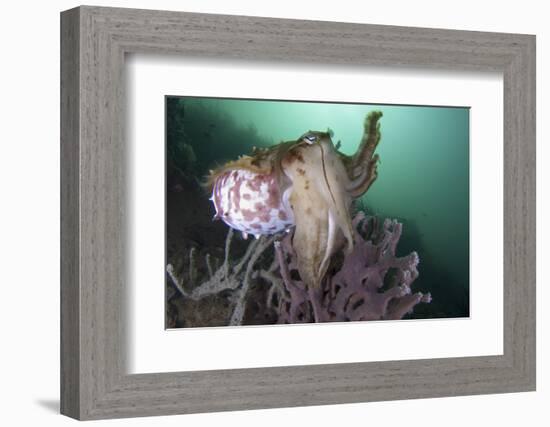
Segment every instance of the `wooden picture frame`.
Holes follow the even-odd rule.
[[[81,420],[313,405],[524,391],[535,390],[535,36],[525,35],[446,30],[174,12],[123,9],[83,6],[61,13],[61,413]],[[293,61],[302,63],[420,67],[453,70],[486,70],[503,72],[504,90],[504,331],[502,355],[435,359],[127,375],[126,370],[125,280],[127,268],[126,254],[125,197],[124,60],[127,53],[175,54],[208,57]]]

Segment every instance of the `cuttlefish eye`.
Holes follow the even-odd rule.
[[[318,136],[314,134],[310,133],[305,133],[300,139],[309,144],[312,144],[318,141]]]

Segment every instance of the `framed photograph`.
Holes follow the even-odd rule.
[[[167,266],[166,327],[171,328],[389,320],[405,318],[469,317],[469,107],[383,105],[167,96],[166,101],[166,244]],[[425,283],[430,292],[411,292],[415,281]],[[402,257],[397,255],[398,246],[416,249]],[[421,257],[423,261],[421,277],[417,269]],[[417,307],[420,303],[430,303],[429,309]],[[382,139],[386,125],[392,130]],[[382,158],[389,165],[378,168]],[[437,288],[436,283],[444,285],[444,292]],[[303,130],[308,126],[323,130]],[[432,302],[432,293],[439,295]]]
[[[535,36],[523,35],[82,6],[61,13],[61,250],[61,412],[81,420],[373,401],[535,390]]]

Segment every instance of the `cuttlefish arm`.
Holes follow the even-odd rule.
[[[283,170],[291,182],[289,199],[290,207],[294,211],[295,227],[293,246],[297,255],[299,273],[303,281],[314,288],[319,286],[328,268],[332,254],[340,247],[340,241],[345,240],[349,251],[353,248],[353,237],[350,210],[351,199],[345,189],[349,182],[347,171],[339,154],[334,148],[328,134],[318,133],[319,139],[310,144],[301,144],[290,150],[283,160]]]
[[[364,123],[364,132],[358,149],[353,156],[343,156],[344,163],[348,171],[349,183],[346,188],[346,190],[352,198],[357,198],[364,194],[370,187],[377,177],[377,165],[379,161],[379,156],[374,152],[381,138],[379,119],[383,116],[381,111],[372,111],[366,117]]]

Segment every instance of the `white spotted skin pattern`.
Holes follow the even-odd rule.
[[[211,199],[216,211],[216,217],[221,219],[229,226],[244,233],[257,236],[274,234],[286,230],[294,225],[293,213],[288,205],[286,193],[281,194],[277,180],[273,174],[260,174],[244,169],[227,170],[215,180]]]

